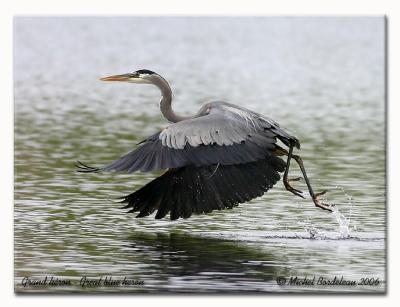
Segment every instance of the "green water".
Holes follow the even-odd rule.
[[[206,292],[367,291],[382,292],[385,288],[385,158],[384,81],[384,20],[380,18],[62,18],[24,18],[15,19],[15,201],[14,218],[15,250],[15,291],[48,292],[67,291],[188,292]],[[99,82],[98,77],[127,72],[141,68],[147,68],[159,72],[171,83],[175,97],[174,107],[184,113],[195,113],[203,102],[217,97],[267,115],[292,131],[301,140],[302,148],[298,153],[302,156],[315,190],[329,189],[325,201],[336,204],[339,211],[333,214],[315,208],[309,198],[303,200],[286,191],[281,182],[263,196],[236,208],[176,221],[156,220],[152,217],[137,219],[118,208],[114,198],[130,193],[156,177],[156,173],[119,174],[113,173],[85,174],[77,173],[74,164],[77,159],[96,166],[106,164],[135,147],[137,142],[167,125],[158,110],[159,92],[151,87]],[[362,277],[379,279],[379,284],[371,286],[279,286],[276,281],[277,276],[340,278],[359,281]],[[125,278],[143,281],[143,286],[83,287],[79,283],[83,276],[94,279],[109,276],[117,280]],[[22,278],[42,279],[46,276],[70,280],[72,285],[64,287],[23,287]],[[306,191],[305,181],[295,184]],[[293,167],[292,176],[299,175],[299,170]]]

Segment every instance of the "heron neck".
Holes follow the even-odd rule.
[[[160,109],[163,115],[168,121],[173,122],[177,122],[190,118],[190,117],[181,116],[175,113],[172,109],[172,91],[169,85],[165,80],[160,78],[160,80],[154,83],[160,90],[162,95],[160,102]]]

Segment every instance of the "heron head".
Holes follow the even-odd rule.
[[[104,81],[116,81],[133,83],[140,84],[153,84],[155,78],[159,78],[159,75],[152,71],[146,69],[142,69],[133,72],[124,74],[108,76],[109,77],[104,77],[99,80]]]

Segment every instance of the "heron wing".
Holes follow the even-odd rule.
[[[215,144],[221,146],[227,146],[240,143],[248,139],[250,135],[258,134],[264,130],[260,127],[260,123],[253,120],[252,116],[244,117],[240,116],[227,110],[223,110],[216,108],[211,110],[209,114],[199,117],[182,121],[169,126],[160,133],[159,137],[163,145],[171,148],[182,149],[188,144],[193,147],[201,145],[206,145]],[[274,137],[274,135],[266,133],[267,136]]]
[[[280,180],[279,172],[283,172],[286,164],[279,157],[270,156],[258,161],[235,165],[212,165],[199,167],[189,166],[168,171],[161,176],[155,179],[137,191],[125,197],[122,202],[127,203],[124,209],[130,209],[130,212],[139,212],[138,217],[148,216],[158,209],[155,219],[163,218],[169,213],[172,220],[179,218],[188,218],[193,214],[208,213],[214,210],[230,209],[239,204],[261,196]]]
[[[276,138],[281,138],[284,132],[276,123],[267,120],[260,115],[251,111],[225,103],[216,103],[211,105],[204,115],[172,124],[160,132],[153,135],[142,142],[139,147],[106,166],[99,168],[91,168],[82,164],[80,168],[81,172],[114,171],[118,171],[131,173],[139,170],[144,172],[170,168],[178,168],[189,165],[200,166],[216,164],[229,165],[256,161],[272,154],[272,150],[275,148]]]
[[[114,171],[131,173],[137,171],[145,172],[164,169],[174,168],[178,168],[189,165],[200,166],[216,164],[227,165],[245,163],[262,159],[266,156],[271,155],[276,140],[273,138],[256,134],[248,137],[246,141],[238,144],[226,145],[221,146],[216,144],[204,145],[204,144],[194,147],[188,144],[182,149],[177,149],[162,145],[162,141],[159,138],[159,132],[143,142],[139,147],[123,156],[110,164],[100,168],[90,167],[81,163],[78,166],[80,172]]]
[[[134,172],[139,170],[143,172],[171,168],[177,168],[189,165],[201,166],[219,163],[225,165],[250,162],[261,159],[271,152],[276,142],[275,134],[265,129],[258,123],[247,122],[238,116],[227,111],[216,110],[210,114],[172,124],[162,131],[153,135],[141,143],[139,147],[106,166],[99,168],[91,168],[84,165],[80,165],[80,171],[85,172],[110,171]]]

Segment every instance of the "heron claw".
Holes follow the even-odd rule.
[[[330,208],[335,206],[333,205],[325,204],[319,200],[319,196],[323,195],[327,193],[327,190],[325,190],[319,193],[316,193],[313,198],[313,203],[314,201],[315,206],[328,211],[332,212],[334,211]]]
[[[303,192],[299,190],[292,187],[289,182],[292,181],[296,181],[300,180],[300,177],[292,179],[289,179],[284,181],[285,188],[289,191],[295,195],[300,197],[304,199],[305,198],[302,194]]]

